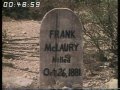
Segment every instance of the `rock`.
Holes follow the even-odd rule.
[[[32,80],[37,80],[37,76],[34,75],[32,78],[34,79]]]
[[[11,34],[12,37],[15,37],[15,34]]]
[[[7,44],[10,42],[6,41]]]
[[[54,88],[60,88],[64,87],[65,82],[64,84],[64,82],[59,82],[61,81],[57,80],[55,86],[54,84]]]
[[[41,24],[41,21],[37,22],[40,24]]]
[[[18,76],[19,77],[4,77],[2,83],[3,81],[3,85],[9,88],[10,87],[16,87],[14,88],[23,87],[27,87],[31,85],[33,81],[33,80],[22,77]]]
[[[89,85],[88,84],[90,83],[86,83],[85,82],[84,87],[88,87]]]
[[[72,87],[79,88],[82,86],[79,84],[73,84]]]
[[[27,32],[23,31],[22,34],[27,34]]]
[[[10,20],[13,22],[15,22],[15,20]]]
[[[22,75],[24,76],[22,77],[27,78],[28,74],[26,73]]]
[[[61,89],[70,90],[71,90],[73,89],[65,86]]]
[[[24,68],[25,71],[28,71],[30,69],[28,68]]]
[[[105,84],[108,89],[112,89],[115,88],[113,89],[118,88],[118,80],[116,79],[111,79],[110,81]]]

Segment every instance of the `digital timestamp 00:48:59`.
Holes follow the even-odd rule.
[[[40,7],[40,2],[3,2],[3,7]]]

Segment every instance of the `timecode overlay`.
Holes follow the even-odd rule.
[[[3,2],[3,7],[40,7],[40,2]]]

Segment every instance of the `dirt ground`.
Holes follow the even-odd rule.
[[[39,54],[39,42],[40,28],[41,22],[39,21],[35,21],[31,20],[27,21],[17,21],[13,20],[8,22],[3,22],[2,29],[2,30],[6,30],[7,34],[7,37],[5,45],[7,47],[3,48],[3,52],[4,56],[2,62],[3,62],[2,77],[3,86],[8,88],[9,87],[26,87],[26,86],[30,88],[39,88],[39,61],[40,63]],[[102,71],[101,73],[101,77],[100,75],[94,76],[85,77],[83,82],[83,86],[89,88],[93,88],[91,87],[98,88],[108,88],[108,86],[106,86],[106,83],[111,80],[108,80],[108,76],[110,76],[112,70],[110,71],[111,70],[107,71],[106,69],[106,75],[102,74]],[[21,85],[14,83],[14,78],[18,78],[16,77],[22,77],[19,79],[28,79],[27,81],[31,80],[31,83],[27,82],[25,82],[29,84],[25,86],[23,85]]]
[[[3,66],[3,80],[4,82],[4,78],[9,77],[16,77],[21,76],[25,78],[33,79],[37,81],[38,81],[39,71],[39,39],[40,25],[38,21],[11,21],[9,22],[3,22],[3,29],[1,30],[6,30],[8,39],[6,44],[6,48],[2,50],[4,51],[3,52],[6,56],[3,60],[4,63],[12,63],[13,67],[11,67],[7,65],[7,67],[5,66]],[[12,85],[6,85],[10,83],[8,81],[5,86],[8,87]]]

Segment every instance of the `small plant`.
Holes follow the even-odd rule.
[[[7,47],[6,44],[8,42],[7,39],[8,38],[6,30],[2,30],[2,52],[3,54],[3,50]],[[4,53],[3,56],[4,58]]]
[[[2,63],[3,66],[13,67],[15,66],[11,63]]]
[[[7,34],[6,30],[2,30],[2,44],[4,48],[4,44],[6,43],[7,36]]]

